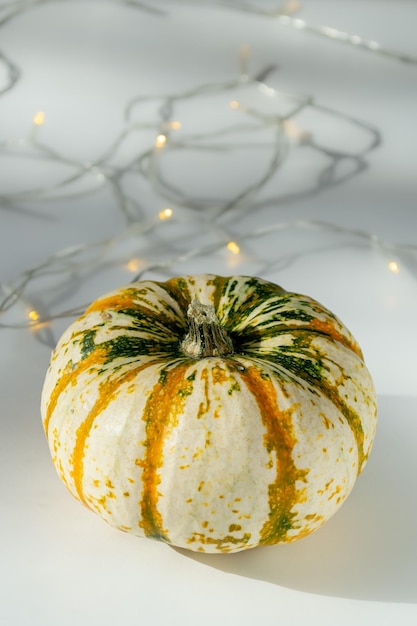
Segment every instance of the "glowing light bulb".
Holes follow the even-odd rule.
[[[240,248],[238,244],[234,241],[230,241],[227,245],[227,249],[231,252],[236,255],[239,254],[240,250]]]
[[[286,2],[285,3],[283,7],[283,12],[288,15],[289,14],[294,13],[299,11],[301,7],[299,1],[297,0],[290,0]]]
[[[400,272],[400,268],[397,262],[395,261],[390,261],[388,264],[388,268],[389,268],[391,272],[399,274],[398,273]]]
[[[126,269],[133,273],[135,273],[139,271],[143,264],[143,261],[139,258],[132,258],[125,265]]]
[[[155,142],[155,146],[158,148],[160,148],[164,147],[167,141],[167,136],[163,134],[159,134],[156,138]]]
[[[293,119],[287,119],[283,121],[283,125],[285,132],[288,137],[300,140],[308,138],[309,133],[301,128]]]
[[[41,111],[40,111],[36,113],[32,120],[34,125],[39,126],[43,125],[45,120],[45,114]]]
[[[170,122],[170,128],[174,130],[179,130],[182,126],[181,122],[175,120]]]
[[[32,321],[36,321],[39,320],[40,316],[38,312],[37,311],[33,309],[34,310],[29,311],[28,316]]]
[[[238,101],[236,100],[232,100],[230,103],[230,107],[233,109],[238,109],[240,105]]]
[[[173,214],[173,212],[172,208],[168,207],[159,212],[158,215],[159,219],[161,220],[165,220],[171,218]]]

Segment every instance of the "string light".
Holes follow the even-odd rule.
[[[277,4],[276,8],[264,9],[255,1],[251,3],[246,0],[243,2],[223,0],[220,4],[225,4],[229,9],[233,9],[239,12],[250,13],[277,20],[282,25],[286,27],[293,28],[303,33],[330,39],[336,43],[340,43],[367,51],[402,62],[410,64],[417,64],[417,57],[398,51],[388,49],[376,41],[363,39],[357,35],[353,35],[325,25],[315,26],[302,19],[291,16],[300,9],[302,3],[296,2],[286,2],[283,6],[281,3]]]
[[[132,258],[127,262],[125,268],[129,271],[133,273],[137,273],[142,266],[144,265],[144,261],[142,259],[136,258]]]
[[[165,208],[158,213],[158,216],[161,221],[169,219],[173,216],[173,212],[172,208],[168,207],[166,208]]]
[[[132,173],[132,164],[128,163],[125,169],[112,165],[113,157],[126,138],[142,129],[162,127],[166,122],[162,119],[159,124],[138,123],[130,122],[133,106],[150,98],[142,96],[127,103],[125,111],[127,125],[104,153],[93,162],[82,160],[79,164],[45,145],[33,141],[33,145],[39,152],[39,158],[51,159],[59,163],[72,164],[75,169],[74,174],[57,185],[34,190],[25,194],[5,196],[6,201],[13,203],[15,199],[37,200],[43,195],[51,198],[51,191],[62,189],[84,176],[86,172],[102,173],[114,192],[117,204],[130,225],[125,232],[101,241],[79,245],[59,252],[35,267],[31,268],[16,278],[5,290],[6,296],[0,303],[0,312],[4,313],[24,298],[26,288],[45,272],[60,276],[60,286],[67,280],[73,280],[74,271],[91,272],[105,262],[107,252],[126,239],[140,236],[155,229],[159,223],[173,216],[173,209],[167,206],[157,213],[159,219],[155,221],[138,220],[140,205],[124,191],[122,184],[124,173]],[[144,259],[139,263],[136,258],[126,260],[124,268],[133,273],[140,271],[133,280],[143,275],[145,271],[169,271],[174,265],[209,251],[214,253],[225,244],[219,222],[220,217],[224,221],[229,212],[233,221],[233,210],[238,209],[242,215],[246,206],[252,206],[254,211],[259,211],[254,200],[256,196],[278,171],[286,152],[281,131],[290,118],[263,114],[261,110],[242,108],[248,115],[255,116],[257,124],[248,127],[253,133],[263,128],[268,129],[274,139],[271,159],[259,180],[236,193],[233,198],[219,205],[209,221],[203,214],[200,220],[196,212],[195,223],[207,229],[211,224],[218,237],[218,242],[207,246],[199,246],[182,255],[174,255],[170,258],[152,264]],[[311,97],[301,97],[297,94],[284,94],[285,99],[292,98],[294,102],[292,114],[296,114],[306,107],[310,107],[322,113],[337,117],[359,127],[370,135],[370,144],[356,155],[346,154],[345,158],[362,168],[367,154],[379,144],[379,134],[375,129],[365,123],[314,103]],[[201,111],[201,100],[206,94],[221,93],[237,95],[243,85],[239,76],[236,80],[214,85],[199,85],[183,93],[160,96],[156,103],[160,112],[167,110],[172,114],[174,105],[178,102],[195,99]],[[137,155],[132,162],[138,166],[140,174],[152,184],[156,175],[158,182],[158,193],[160,197],[169,196],[171,189],[159,175],[152,157],[154,147],[150,146]],[[245,91],[251,84],[261,96],[279,98],[281,93],[265,84],[271,69],[266,69],[244,82]],[[42,323],[63,317],[81,314],[87,304],[54,314],[42,315]],[[332,153],[326,148],[326,160],[330,162],[325,176],[319,177],[321,186],[335,184],[335,172],[332,168]],[[182,206],[194,211],[199,211],[199,205],[177,190],[176,201]],[[226,246],[230,253],[230,264],[239,258],[240,246],[232,239]],[[194,147],[199,135],[181,138],[181,148]],[[90,255],[96,250],[96,262],[82,260],[86,252]],[[339,148],[333,157],[336,164],[343,153]],[[242,240],[263,234],[255,232],[248,235],[240,235]],[[321,154],[322,149],[312,141],[311,148]],[[221,128],[222,137],[227,136],[228,129]],[[276,224],[277,231],[284,227]],[[0,149],[9,147],[0,144]],[[216,138],[216,130],[211,135]],[[251,205],[246,204],[250,197]]]
[[[315,27],[304,20],[291,16],[301,8],[301,3],[296,0],[289,0],[283,4],[279,2],[275,8],[269,9],[260,8],[259,3],[251,3],[246,0],[241,3],[237,1],[218,0],[218,4],[223,4],[230,10],[261,15],[267,17],[278,20],[281,25],[294,28],[303,33],[330,39],[335,42],[340,43],[377,54],[383,57],[410,64],[417,64],[417,57],[398,51],[388,49],[375,40],[365,40],[357,35],[352,35],[331,27],[323,25]],[[42,6],[46,0],[34,0],[30,2],[7,3],[0,7],[0,27],[29,10]],[[0,51],[0,59],[5,64],[9,82],[0,90],[0,94],[5,93],[15,86],[21,75],[19,68]],[[167,12],[159,8],[138,0],[113,0],[118,4],[123,4],[132,9],[138,9],[161,16],[165,16]],[[242,79],[249,72],[245,69],[242,73]],[[168,5],[171,10],[174,3],[170,0]],[[183,4],[188,4],[187,0],[178,0]]]
[[[417,245],[412,246],[393,244],[383,240],[373,233],[352,229],[329,223],[323,222],[303,220],[296,220],[291,222],[281,222],[261,227],[241,236],[241,240],[254,242],[257,238],[273,234],[275,240],[277,235],[291,229],[300,230],[309,230],[337,236],[348,236],[367,242],[369,246],[369,250],[376,249],[382,252],[393,251],[399,256],[403,252],[408,255],[413,254],[417,260]],[[196,257],[212,256],[225,245],[220,242],[202,245],[190,250],[184,254],[174,254],[170,257],[153,263],[137,258],[130,259],[126,266],[131,272],[140,271],[132,280],[142,280],[145,274],[154,272],[163,273],[167,276],[172,276],[179,265]],[[61,251],[36,268],[32,268],[25,273],[22,279],[39,275],[47,268],[55,273],[68,272],[69,278],[73,279],[74,264],[69,264],[67,268],[61,264],[61,260],[67,257],[71,258],[89,248],[87,244]],[[82,314],[89,303],[84,303],[77,307],[48,316],[43,316],[42,324],[64,317],[75,317]],[[17,300],[22,299],[22,292],[17,286],[0,304],[0,311],[6,312]],[[293,252],[286,255],[278,254],[276,261],[271,258],[263,261],[270,270],[279,259],[281,265],[288,259],[294,258]],[[115,245],[116,237],[95,244],[101,259],[105,262],[101,248],[109,249]],[[238,258],[240,247],[235,241],[229,241],[226,247],[232,252],[231,261]],[[120,245],[133,234],[130,228],[116,238]],[[29,326],[40,319],[39,313],[33,308],[28,315],[30,321]],[[27,327],[26,323],[0,324],[0,327]],[[388,265],[392,271],[398,269],[395,273],[399,273],[399,264],[395,261],[390,261]],[[91,262],[84,262],[85,268],[90,270]],[[261,243],[257,249],[263,248]],[[261,261],[262,257],[254,257]],[[302,256],[302,252],[296,256]]]
[[[300,2],[297,0],[289,0],[283,4],[282,10],[285,14],[290,15],[290,14],[298,12],[300,10],[301,6]]]
[[[155,145],[157,148],[161,148],[164,147],[167,141],[167,136],[164,134],[158,134],[155,140]]]
[[[397,274],[400,272],[400,268],[398,263],[395,261],[390,261],[388,264],[388,269],[389,267],[390,271],[396,274]]]
[[[227,245],[227,249],[233,254],[235,255],[239,254],[240,250],[240,248],[238,244],[234,241],[230,241]]]
[[[38,312],[34,309],[33,309],[29,311],[28,316],[31,321],[38,321],[40,318],[40,316]]]
[[[40,126],[44,124],[45,120],[45,116],[44,112],[40,111],[36,113],[33,118],[33,124],[36,126]]]
[[[310,133],[303,129],[292,119],[286,119],[283,123],[284,129],[287,136],[291,138],[298,139],[299,141],[303,141],[311,137]]]
[[[270,68],[265,69],[255,76],[250,76],[248,68],[249,48],[244,46],[240,49],[240,74],[236,80],[212,85],[198,85],[185,92],[158,96],[160,119],[156,122],[131,122],[131,113],[136,104],[151,99],[148,95],[132,99],[125,107],[126,126],[120,134],[95,162],[78,162],[37,141],[35,136],[31,137],[31,147],[35,147],[39,158],[73,167],[73,173],[66,179],[54,185],[16,194],[3,195],[4,201],[12,206],[16,202],[38,200],[42,197],[51,197],[52,192],[61,192],[90,172],[108,183],[115,196],[117,208],[125,215],[128,225],[125,231],[107,239],[85,244],[61,251],[18,276],[3,290],[6,295],[0,303],[0,314],[8,311],[18,302],[23,303],[26,289],[46,274],[54,274],[64,281],[73,279],[74,273],[91,272],[99,267],[105,267],[107,256],[114,246],[135,238],[138,243],[142,235],[158,228],[159,222],[173,217],[173,210],[168,206],[157,213],[159,219],[144,220],[139,201],[129,196],[123,186],[124,176],[136,171],[152,185],[154,173],[150,165],[156,148],[163,148],[167,142],[169,129],[179,130],[182,124],[175,120],[169,121],[178,102],[200,98],[215,93],[238,95],[239,88],[252,85],[266,96],[279,98],[280,93],[265,83]],[[219,205],[209,220],[205,214],[201,216],[200,205],[176,189],[176,198],[180,206],[194,212],[196,224],[208,229],[212,225],[219,238],[215,243],[200,245],[182,254],[172,252],[154,263],[138,257],[125,260],[120,265],[132,273],[141,271],[135,279],[146,272],[159,271],[169,273],[179,264],[199,255],[212,254],[225,248],[225,240],[219,220],[233,222],[233,209],[239,209],[242,215],[248,205],[259,213],[262,208],[262,201],[256,202],[256,196],[276,174],[287,152],[284,134],[302,139],[306,134],[293,120],[293,116],[307,107],[345,121],[366,132],[370,139],[367,146],[356,154],[344,153],[342,149],[323,149],[311,138],[311,149],[318,155],[325,155],[328,163],[323,170],[316,186],[309,190],[302,190],[298,195],[314,192],[343,182],[344,178],[336,173],[341,158],[351,161],[354,173],[361,171],[366,164],[366,156],[380,144],[380,134],[371,125],[312,102],[312,98],[290,93],[294,106],[286,116],[264,114],[262,110],[245,108],[235,99],[230,100],[230,106],[256,118],[255,131],[268,129],[274,138],[271,159],[259,180],[238,191],[233,198]],[[331,224],[301,221],[273,224],[238,236],[242,242],[271,233],[278,233],[290,228],[318,230],[323,233],[341,234],[359,237],[382,250],[399,255],[403,252],[416,254],[417,247],[390,244],[371,234],[339,227]],[[366,41],[328,27],[313,28],[303,20],[280,14],[280,23],[311,33],[371,50],[396,59],[415,63],[415,59],[385,50],[377,41]],[[125,167],[112,166],[112,159],[125,140],[134,133],[150,129],[157,133],[155,142],[135,155]],[[80,313],[85,305],[46,316],[42,304],[42,322]],[[157,171],[159,198],[167,199],[173,191]],[[7,60],[9,79],[5,89],[10,89],[18,79],[19,70]],[[197,134],[181,138],[180,148],[194,147],[202,135]],[[226,246],[231,255],[232,263],[240,252],[240,246],[231,239]],[[44,123],[44,112],[38,112],[33,119],[33,125],[37,127]],[[41,315],[33,309],[28,312],[29,323],[38,322]],[[399,273],[399,266],[396,261],[391,261],[388,266],[392,272]],[[227,129],[222,129],[222,136],[236,129],[233,125]],[[33,1],[30,8],[42,4],[43,0]],[[11,146],[3,142],[0,147],[4,152]],[[27,9],[22,4],[16,15]],[[205,133],[205,137],[217,137],[214,133]],[[141,5],[129,0],[129,5]],[[291,11],[288,2],[285,10]],[[296,194],[286,200],[296,199]]]

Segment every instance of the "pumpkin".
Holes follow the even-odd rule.
[[[368,458],[376,428],[376,405],[374,387],[357,342],[338,318],[312,298],[292,293],[258,277],[201,275],[174,278],[165,282],[145,281],[133,283],[96,300],[63,335],[53,353],[42,393],[43,422],[55,467],[71,494],[117,529],[195,551],[224,553],[300,539],[320,527],[344,502]]]

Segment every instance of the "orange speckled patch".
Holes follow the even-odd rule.
[[[68,487],[68,483],[67,482],[65,473],[62,462],[58,454],[58,451],[61,445],[59,438],[58,429],[54,428],[52,433],[53,439],[52,446],[53,444],[53,454],[52,459],[55,467],[64,484]]]
[[[223,368],[217,365],[213,367],[211,372],[212,374],[212,379],[214,384],[218,383],[220,384],[224,384],[228,381],[230,377],[227,371]]]
[[[331,428],[334,429],[334,425],[327,417],[327,416],[322,413],[320,413],[320,416],[327,431],[328,430]]]
[[[332,493],[328,498],[329,501],[336,495],[340,493],[341,489],[341,486],[339,485],[337,485],[335,489]]]
[[[204,384],[204,388],[205,402],[200,402],[197,414],[197,419],[199,419],[205,414],[209,411],[210,407],[209,389],[208,382],[208,372],[207,367],[201,371],[200,377]]]
[[[208,536],[202,533],[195,532],[186,542],[190,545],[197,542],[202,545],[197,550],[204,553],[204,545],[215,545],[217,551],[225,553],[233,552],[233,546],[238,546],[242,548],[246,548],[253,547],[248,544],[251,537],[251,533],[245,533],[240,537],[236,537],[232,535],[226,535],[225,537],[219,538]],[[210,529],[209,532],[212,531],[215,529]]]
[[[276,479],[269,487],[269,518],[262,528],[260,536],[260,544],[274,544],[279,542],[286,541],[288,531],[293,528],[293,519],[295,515],[292,510],[295,505],[305,499],[305,490],[296,487],[296,481],[305,481],[308,470],[297,469],[292,458],[292,451],[297,441],[293,431],[292,418],[293,408],[282,411],[278,404],[276,389],[271,380],[261,376],[260,371],[255,367],[250,367],[241,374],[249,390],[256,399],[263,422],[267,432],[265,436],[265,444],[268,452],[276,452]]]

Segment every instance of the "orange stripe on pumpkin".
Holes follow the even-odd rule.
[[[309,470],[303,470],[296,467],[292,457],[292,452],[297,442],[292,425],[292,416],[296,406],[282,411],[279,406],[276,389],[270,379],[262,377],[258,368],[251,367],[240,373],[247,387],[256,400],[263,423],[266,429],[265,440],[265,447],[269,453],[276,452],[276,479],[269,487],[269,519],[265,522],[260,535],[260,544],[273,544],[285,541],[289,530],[293,528],[293,521],[295,514],[292,510],[295,504],[304,500],[304,489],[299,489],[296,484],[297,481],[304,481]]]
[[[44,427],[47,437],[48,435],[49,423],[57,404],[59,397],[69,384],[75,385],[79,375],[92,367],[101,365],[105,362],[107,354],[106,350],[103,348],[98,348],[89,354],[89,356],[75,364],[70,361],[65,368],[64,372],[58,380],[53,390],[50,395],[50,399],[48,404],[44,421]]]
[[[354,352],[361,358],[363,358],[362,352],[359,346],[355,340],[339,332],[332,323],[315,318],[311,322],[308,327],[310,329],[314,331],[322,333],[330,337],[334,340],[344,345],[350,349]]]
[[[80,500],[87,506],[90,506],[84,494],[83,488],[84,468],[84,461],[86,442],[92,427],[96,419],[117,396],[121,389],[122,385],[130,383],[137,375],[145,369],[156,363],[156,361],[152,361],[134,368],[124,373],[117,378],[108,378],[100,383],[99,388],[99,394],[91,410],[76,431],[76,442],[71,457],[72,469],[71,474],[73,478],[76,491]]]
[[[121,292],[105,298],[97,300],[90,305],[85,311],[85,315],[95,312],[99,312],[107,310],[117,310],[133,308],[140,308],[141,306],[138,302],[133,299],[132,294],[128,296],[125,292],[121,291]]]
[[[140,503],[142,520],[138,524],[145,532],[146,536],[169,542],[168,531],[163,526],[162,516],[158,510],[159,491],[158,487],[161,481],[159,470],[163,465],[163,451],[165,440],[177,425],[181,416],[184,412],[185,404],[193,388],[194,381],[186,378],[185,374],[189,368],[189,363],[178,365],[169,370],[154,387],[144,409],[143,418],[146,422],[146,456],[139,464],[143,467],[142,480],[143,485],[142,498]]]

